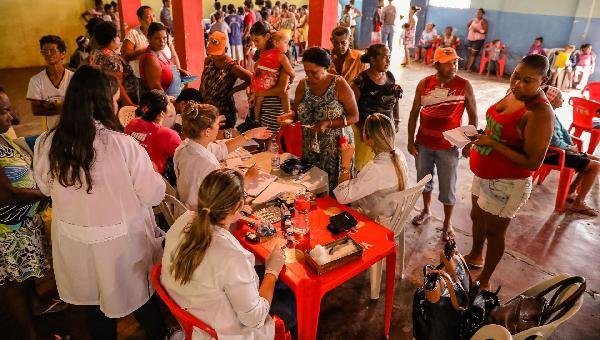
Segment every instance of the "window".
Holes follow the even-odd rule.
[[[471,2],[471,0],[430,0],[428,4],[429,6],[442,7],[451,8],[466,9],[470,8]]]

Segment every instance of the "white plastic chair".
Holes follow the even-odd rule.
[[[405,232],[405,224],[418,199],[424,190],[426,183],[430,181],[432,177],[429,173],[413,187],[402,191],[391,193],[377,205],[372,214],[376,221],[384,225],[393,231],[398,245],[398,252],[400,255],[400,275],[403,276],[404,264]],[[370,269],[371,299],[379,299],[381,279],[383,264],[383,260],[375,264]],[[391,217],[387,216],[382,216],[384,211],[388,211],[391,204],[394,208],[394,213]]]
[[[584,293],[571,308],[560,318],[545,325],[531,328],[511,336],[513,340],[524,340],[532,336],[538,339],[547,339],[560,325],[568,320],[576,314],[582,306]],[[556,283],[567,278],[571,277],[571,275],[562,273],[533,286],[518,295],[534,296]],[[492,337],[495,333],[487,333],[494,328],[500,327],[508,332],[504,327],[498,325],[494,325],[495,327],[486,328],[486,327],[481,328],[471,339],[473,340],[494,339],[503,339],[505,338]],[[577,285],[572,285],[561,294],[555,303],[560,303],[567,297],[571,295],[577,289]]]
[[[187,211],[186,206],[175,197],[166,193],[163,201],[159,204],[158,209],[162,214],[170,227],[177,219],[177,218]]]

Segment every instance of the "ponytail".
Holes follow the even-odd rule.
[[[212,172],[204,179],[198,193],[198,212],[195,218],[184,230],[181,241],[171,258],[170,272],[174,279],[182,285],[187,284],[192,278],[194,272],[202,262],[212,240],[212,226],[220,226],[225,217],[240,208],[243,204],[244,194],[243,176],[237,171],[229,169],[220,169]]]
[[[405,190],[408,180],[408,176],[407,172],[394,148],[395,131],[390,118],[380,113],[376,113],[367,117],[363,127],[366,138],[367,137],[373,141],[373,148],[376,152],[388,152],[394,164],[395,169],[398,181],[398,190],[400,191]]]

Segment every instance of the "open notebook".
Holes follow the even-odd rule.
[[[259,171],[259,176],[250,181],[246,181],[245,190],[248,195],[254,197],[258,196],[271,184],[277,179],[277,176],[261,171]]]
[[[466,145],[472,141],[466,136],[472,136],[478,134],[476,127],[472,125],[468,125],[466,126],[461,126],[454,129],[448,130],[443,132],[444,138],[449,142],[459,148],[463,148]]]

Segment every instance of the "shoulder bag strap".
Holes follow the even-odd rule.
[[[548,308],[541,313],[541,323],[544,324],[554,321],[563,316],[573,306],[586,290],[586,282],[585,278],[578,276],[574,276],[560,281],[540,292],[536,297],[537,298],[542,297],[554,289],[558,288],[549,301]],[[571,286],[571,285],[579,283],[578,289],[568,297],[559,303],[555,305],[555,303],[562,292]],[[551,320],[548,319],[552,316]]]

